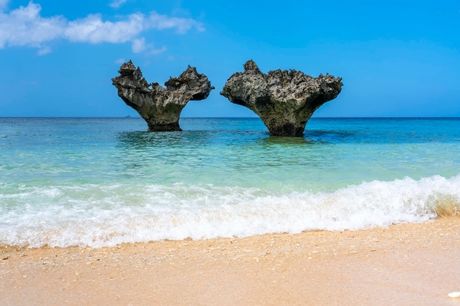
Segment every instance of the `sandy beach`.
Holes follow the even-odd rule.
[[[0,306],[134,305],[273,306],[295,305],[330,306],[460,306],[460,34],[460,0],[438,1],[293,1],[174,1],[118,0],[85,1],[0,0],[0,208]]]
[[[0,266],[0,305],[7,305],[188,305],[412,305],[460,305],[460,300],[447,297],[448,292],[460,290],[460,218],[451,217],[420,224],[404,224],[368,230],[337,232],[320,231],[297,234],[277,234],[238,239],[223,239],[196,241],[165,241],[124,245],[111,248],[92,249],[88,248],[49,248],[31,249],[2,247]]]

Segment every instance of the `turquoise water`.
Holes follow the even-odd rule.
[[[434,216],[432,207],[441,197],[460,199],[460,119],[314,119],[310,121],[304,138],[288,138],[270,137],[259,119],[182,119],[183,132],[159,133],[145,132],[145,123],[139,119],[90,119],[2,118],[0,122],[0,243],[39,246],[46,244],[58,246],[79,245],[102,246],[120,243],[162,239],[207,238],[226,236],[243,236],[272,232],[296,232],[312,229],[342,230],[428,220]]]

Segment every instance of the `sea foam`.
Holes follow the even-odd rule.
[[[124,243],[171,239],[178,240],[187,238],[204,239],[219,237],[241,237],[269,233],[297,233],[310,230],[351,230],[388,225],[405,222],[422,222],[436,217],[435,206],[445,198],[460,203],[460,175],[450,178],[435,176],[415,180],[410,178],[391,181],[373,181],[347,187],[331,192],[295,192],[283,193],[253,188],[223,187],[208,185],[193,186],[180,184],[166,186],[162,185],[86,184],[79,185],[34,186],[0,184],[0,244],[40,247],[46,245],[59,247],[76,246],[104,247]]]

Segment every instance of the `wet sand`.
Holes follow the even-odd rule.
[[[405,224],[370,230],[335,232],[320,231],[297,234],[278,234],[236,239],[221,239],[198,241],[166,241],[123,245],[118,247],[97,249],[83,248],[55,248],[23,249],[4,246],[0,248],[0,305],[235,305],[460,305],[460,300],[447,297],[450,291],[460,291],[460,218],[451,217],[421,224]]]

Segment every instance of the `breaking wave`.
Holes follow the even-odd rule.
[[[460,205],[460,175],[450,178],[435,176],[415,180],[410,178],[391,181],[374,181],[346,187],[332,192],[298,192],[282,193],[253,188],[231,187],[221,187],[209,185],[191,186],[180,184],[167,186],[159,185],[94,184],[50,186],[39,187],[22,185],[0,184],[0,244],[36,247],[47,245],[55,247],[80,246],[99,247],[116,245],[121,243],[140,242],[167,239],[179,240],[187,238],[202,239],[221,237],[241,237],[261,234],[282,232],[295,233],[311,230],[350,230],[382,226],[405,222],[422,222],[436,217],[436,206],[446,198],[450,204]]]

